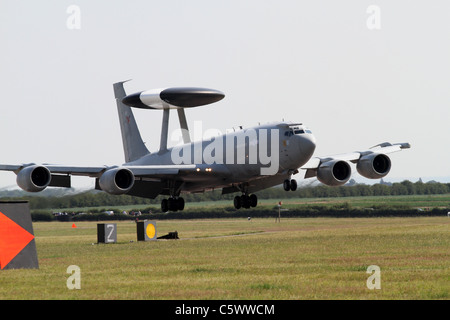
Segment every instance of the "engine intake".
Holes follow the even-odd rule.
[[[115,168],[108,170],[102,174],[99,180],[99,185],[102,190],[108,193],[116,195],[125,194],[133,187],[135,179],[133,173],[129,169],[123,168]]]
[[[51,174],[47,167],[35,165],[31,165],[22,169],[18,172],[16,181],[18,186],[24,190],[28,192],[39,192],[43,190],[50,184],[51,180]]]
[[[317,177],[319,181],[329,186],[339,186],[345,184],[349,179],[351,175],[351,170],[350,166],[346,161],[340,160],[332,160],[323,163],[317,170]]]
[[[389,173],[391,166],[391,161],[389,157],[383,154],[372,153],[368,155],[361,158],[360,159],[357,164],[357,171],[363,176],[370,179],[377,179],[381,178],[385,176]]]

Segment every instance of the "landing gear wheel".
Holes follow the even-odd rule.
[[[240,196],[235,196],[234,199],[233,204],[234,202],[234,207],[237,209],[243,208],[248,209],[251,207],[256,207],[257,205],[258,199],[257,201],[257,196],[253,194],[249,196],[245,194],[244,194]]]
[[[295,191],[297,188],[297,181],[294,179],[290,180],[286,179],[283,183],[283,187],[285,191]]]
[[[240,196],[235,196],[234,199],[234,206],[236,209],[240,209],[242,207],[242,203],[241,198]]]
[[[167,199],[163,199],[161,202],[161,211],[164,212],[164,213],[169,211],[168,202],[168,200]]]
[[[286,191],[290,191],[291,189],[291,181],[287,179],[285,181],[284,179],[283,186],[284,190]]]
[[[168,205],[169,211],[176,211],[178,210],[177,203],[177,199],[173,198],[169,198],[168,201]]]
[[[250,201],[249,196],[246,195],[242,195],[241,197],[242,207],[247,209],[250,208]]]
[[[163,199],[161,202],[161,210],[162,212],[175,211],[180,211],[184,210],[185,204],[185,202],[183,198],[181,197],[175,198],[171,197],[168,199]]]
[[[256,207],[257,205],[257,196],[255,194],[251,194],[249,197],[250,206],[252,207]]]
[[[176,199],[176,205],[178,210],[180,211],[184,210],[185,204],[185,202],[183,198],[182,197],[178,197],[180,198]]]
[[[297,181],[294,179],[293,178],[290,182],[290,190],[292,191],[296,191],[297,187]]]

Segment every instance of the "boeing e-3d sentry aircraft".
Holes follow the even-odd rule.
[[[301,169],[305,170],[305,178],[317,177],[320,182],[330,186],[337,186],[345,184],[351,176],[351,168],[349,162],[355,163],[358,173],[369,179],[378,179],[387,175],[391,167],[391,162],[387,154],[411,147],[408,143],[382,143],[368,150],[324,157],[312,157],[315,150],[316,141],[311,131],[301,123],[279,122],[237,130],[206,140],[192,142],[185,115],[185,109],[214,103],[224,98],[224,94],[216,90],[200,88],[173,88],[149,90],[126,95],[122,81],[113,85],[118,111],[126,163],[119,166],[68,166],[48,164],[28,164],[10,165],[0,164],[0,170],[12,171],[16,173],[18,186],[29,192],[39,192],[48,187],[71,187],[71,175],[92,177],[96,179],[95,188],[116,195],[125,194],[153,199],[159,195],[168,195],[161,203],[162,212],[183,210],[185,204],[181,194],[203,192],[215,189],[222,189],[222,194],[237,192],[242,193],[234,198],[235,209],[255,207],[257,203],[256,191],[282,184],[286,191],[297,190],[297,181],[291,177]],[[131,108],[162,110],[163,114],[160,146],[158,151],[150,153],[142,139]],[[171,108],[177,110],[183,140],[183,144],[171,148],[167,147],[169,116]]]

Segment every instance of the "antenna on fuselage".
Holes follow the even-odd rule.
[[[131,107],[141,108],[144,109],[163,110],[163,115],[161,133],[160,148],[159,153],[163,153],[167,150],[168,132],[170,109],[177,109],[180,126],[184,143],[190,143],[191,141],[185,113],[184,109],[206,105],[222,100],[225,96],[221,91],[210,89],[186,87],[178,88],[156,89],[131,94],[123,98],[121,102]]]

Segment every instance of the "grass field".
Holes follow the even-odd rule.
[[[77,229],[68,222],[47,222],[33,223],[40,268],[36,270],[0,270],[0,299],[377,299],[449,299],[450,269],[450,219],[446,217],[426,217],[422,218],[338,218],[282,219],[280,224],[273,219],[173,220],[157,221],[158,236],[177,230],[181,240],[161,240],[150,242],[136,242],[136,224],[130,221],[118,222],[118,242],[114,244],[96,244],[96,222],[77,222]],[[381,289],[368,290],[366,283],[370,274],[366,273],[369,265],[378,265],[381,271]],[[66,269],[71,265],[77,265],[81,272],[81,289],[68,290],[66,283],[70,276]]]

